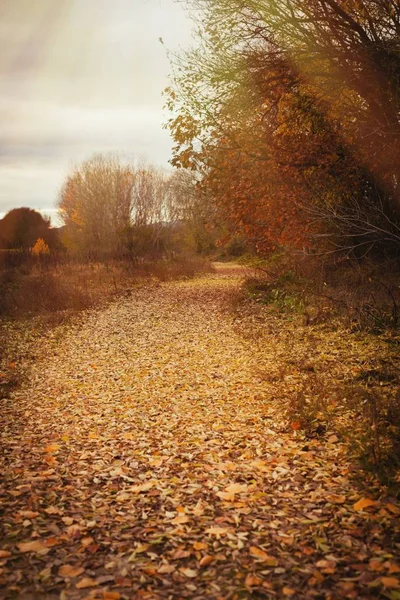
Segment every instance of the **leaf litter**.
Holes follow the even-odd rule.
[[[3,598],[117,599],[132,598],[354,598],[400,598],[398,503],[357,488],[352,482],[352,464],[338,438],[307,440],[283,421],[279,386],[272,387],[258,372],[260,363],[266,371],[265,353],[237,332],[229,305],[241,279],[234,273],[143,288],[101,310],[89,311],[85,322],[71,327],[32,367],[28,382],[2,402],[1,419],[2,465],[1,500],[0,582]]]

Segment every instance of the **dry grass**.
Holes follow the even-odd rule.
[[[269,264],[262,264],[246,282],[244,289],[254,308],[247,306],[249,333],[259,340],[269,354],[274,353],[274,368],[265,373],[265,378],[278,387],[289,428],[293,423],[306,437],[321,436],[333,431],[347,441],[350,451],[359,458],[364,467],[377,473],[385,483],[390,483],[400,476],[400,373],[398,355],[399,337],[400,273],[393,263],[378,264],[368,263],[363,264],[321,265],[313,259],[296,264],[286,256]]]
[[[180,257],[173,260],[160,260],[136,263],[127,261],[111,261],[107,263],[65,263],[43,268],[39,264],[29,269],[19,269],[4,271],[0,275],[0,316],[20,317],[69,312],[84,310],[96,304],[105,302],[122,293],[128,293],[133,286],[154,281],[194,277],[198,273],[211,271],[211,263],[197,257]]]

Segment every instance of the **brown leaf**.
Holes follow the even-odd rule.
[[[91,587],[95,587],[98,585],[97,581],[93,580],[94,579],[87,577],[85,577],[75,584],[76,589],[83,589]]]
[[[202,542],[196,542],[198,541],[194,542],[193,547],[196,550],[200,550],[207,549],[208,547],[208,545]]]
[[[205,555],[200,561],[199,565],[203,567],[208,565],[215,561],[215,557],[210,555]]]
[[[82,567],[70,565],[66,564],[59,567],[58,574],[62,577],[76,577],[84,573],[85,569]]]
[[[23,517],[29,519],[33,519],[39,516],[40,513],[28,510],[24,510],[19,512],[19,514]]]
[[[261,579],[257,576],[249,573],[246,577],[245,581],[245,585],[249,587],[251,587],[258,586],[262,584],[262,579]]]
[[[80,538],[82,533],[81,530],[80,526],[76,524],[72,525],[67,528],[67,535],[72,539],[78,539]]]
[[[381,577],[380,580],[384,587],[391,588],[395,588],[400,587],[400,583],[399,579],[392,577]]]
[[[55,506],[51,506],[45,509],[44,508],[44,512],[49,515],[58,515],[62,514],[62,511],[56,507]]]
[[[221,527],[214,526],[209,528],[208,528],[204,531],[207,533],[211,535],[221,536],[222,535],[226,535],[229,531],[229,529]]]
[[[154,487],[157,481],[151,480],[142,484],[133,486],[130,487],[130,491],[134,493],[139,493],[148,491]]]
[[[277,566],[278,562],[276,558],[269,555],[266,552],[259,548],[255,546],[251,546],[250,549],[250,554],[256,558],[267,564],[269,566]]]
[[[225,488],[225,492],[233,494],[237,494],[245,492],[247,492],[248,487],[247,484],[233,483],[231,484]]]
[[[116,586],[121,587],[129,588],[132,587],[132,580],[126,577],[121,576],[117,576],[114,578],[115,584]]]
[[[198,573],[199,572],[190,568],[185,568],[183,567],[179,569],[179,573],[180,572],[184,575],[189,578],[193,578],[197,577]]]
[[[333,494],[329,494],[328,496],[327,494],[327,500],[330,502],[334,504],[344,504],[346,501],[346,496],[342,495]]]
[[[169,564],[163,564],[158,568],[157,572],[161,574],[169,574],[173,572],[177,568],[173,565]]]
[[[171,522],[173,524],[184,524],[190,521],[189,517],[186,515],[181,514],[172,519]]]
[[[7,558],[11,556],[11,552],[3,550],[0,550],[0,559]]]
[[[24,542],[17,544],[19,551],[23,553],[32,552],[40,553],[41,554],[45,554],[49,552],[48,548],[42,540],[36,540],[28,542]]]

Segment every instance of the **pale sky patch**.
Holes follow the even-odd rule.
[[[170,0],[33,0],[2,0],[0,6],[0,214],[21,205],[43,210],[49,214],[54,210],[59,190],[71,166],[95,153],[110,152],[145,159],[154,164],[167,167],[172,145],[169,135],[162,126],[168,116],[163,110],[162,90],[168,85],[169,64],[159,37],[170,50],[191,45],[191,24],[180,4]]]

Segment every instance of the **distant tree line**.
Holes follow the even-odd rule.
[[[191,171],[183,169],[170,174],[144,163],[135,166],[114,156],[96,155],[72,170],[61,189],[58,201],[59,216],[63,224],[60,228],[52,228],[49,219],[29,207],[13,209],[0,220],[0,250],[11,252],[24,252],[34,256],[58,255],[63,254],[83,258],[160,256],[170,253],[194,252],[204,254],[215,248],[215,241],[219,234],[212,230],[213,208],[199,187],[197,179]]]
[[[129,255],[158,254],[169,251],[184,251],[207,252],[214,244],[214,237],[206,227],[212,219],[211,211],[193,173],[187,170],[176,171],[171,174],[146,164],[133,165],[116,157],[104,155],[96,155],[75,168],[69,175],[61,190],[58,204],[59,214],[63,222],[62,241],[70,252],[98,255],[118,254]]]

